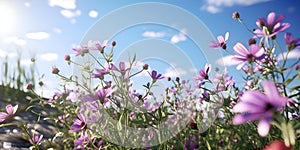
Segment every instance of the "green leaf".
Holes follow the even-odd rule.
[[[289,136],[289,140],[291,144],[291,145],[295,145],[296,139],[295,131],[291,122],[289,122],[287,126]]]
[[[282,137],[286,146],[289,147],[290,145],[289,137],[288,133],[287,126],[284,121],[282,124],[281,122],[281,127],[282,131],[281,129],[282,133]]]
[[[144,120],[137,120],[135,119],[130,121],[134,124],[144,125],[143,124],[145,123]]]

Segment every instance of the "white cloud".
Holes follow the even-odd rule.
[[[92,11],[89,11],[88,15],[90,16],[88,17],[95,18],[98,16],[98,12],[95,10],[90,10]]]
[[[182,33],[178,33],[180,34],[173,35],[171,38],[171,43],[175,44],[179,42],[184,41],[187,39],[186,36]]]
[[[26,37],[30,39],[41,40],[46,39],[50,37],[49,33],[45,32],[35,32],[31,33],[27,33],[26,36]]]
[[[76,0],[49,0],[48,2],[49,6],[53,7],[56,6],[66,9],[75,9],[76,7]]]
[[[289,53],[285,52],[281,54],[278,54],[277,60],[278,59],[279,60],[283,60],[283,58],[288,59],[300,59],[300,50],[295,50],[291,51]]]
[[[81,11],[79,10],[74,11],[63,9],[65,10],[61,10],[60,12],[62,16],[63,15],[65,17],[71,19],[69,18],[73,18],[81,15]]]
[[[164,32],[158,32],[150,31],[147,31],[143,32],[142,36],[152,38],[161,38],[165,36],[167,34]]]
[[[19,46],[23,46],[27,44],[27,42],[23,39],[16,37],[8,37],[4,39],[4,42],[9,43],[13,43]]]
[[[48,61],[54,61],[58,59],[58,54],[54,53],[44,53],[46,54],[42,54],[38,56],[41,60]]]
[[[8,52],[1,49],[0,50],[0,57],[3,58],[7,57],[10,58],[16,58],[17,57],[17,53],[15,52]]]
[[[20,62],[21,66],[29,66],[34,63],[30,60],[32,59],[22,59]]]
[[[216,63],[222,66],[229,66],[236,65],[240,62],[232,61],[232,58],[235,56],[231,55],[227,55],[229,56],[225,56],[217,60]]]
[[[62,32],[63,31],[59,28],[56,28],[56,27],[52,29],[52,31],[58,34],[61,34]]]
[[[203,6],[201,9],[211,13],[213,14],[217,13],[221,11],[221,8],[211,5],[207,5],[209,6]]]
[[[221,11],[223,6],[227,7],[230,7],[235,5],[239,5],[246,6],[252,5],[263,2],[272,1],[270,0],[205,0],[205,4],[201,7],[201,9],[207,11],[211,13],[217,13]]]
[[[187,73],[184,69],[176,67],[177,68],[171,67],[169,68],[167,68],[163,76],[168,77],[172,77],[170,78],[177,77],[178,77],[186,75]]]

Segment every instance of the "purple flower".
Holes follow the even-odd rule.
[[[104,100],[110,96],[111,96],[114,91],[112,88],[109,88],[105,89],[99,89],[96,93],[96,94],[100,100]]]
[[[106,46],[102,46],[102,44],[98,41],[89,41],[88,44],[88,49],[92,50],[96,50],[103,51],[103,50],[105,47]]]
[[[154,83],[156,80],[157,80],[165,78],[161,75],[163,74],[158,74],[157,71],[153,70],[150,75],[150,72],[148,72]]]
[[[33,138],[28,141],[33,145],[35,145],[35,144],[40,142],[42,140],[43,136],[44,135],[37,136],[39,135],[35,135],[32,137]]]
[[[97,73],[93,74],[92,77],[95,78],[100,78],[104,77],[104,75],[108,74],[110,70],[108,69],[96,69],[98,68],[95,69]]]
[[[280,24],[280,22],[284,20],[286,18],[282,15],[279,15],[275,20],[275,14],[276,13],[273,12],[269,13],[267,20],[264,18],[259,18],[255,25],[262,29],[257,29],[253,32],[256,34],[254,37],[258,37],[259,38],[264,36],[273,37],[280,32],[281,32],[290,27],[290,24],[288,23],[284,23]],[[264,29],[265,28],[267,29]]]
[[[205,68],[204,70],[199,70],[199,75],[194,77],[196,81],[197,80],[202,81],[205,79],[209,79],[208,73],[210,72],[211,65],[207,64],[206,63]]]
[[[236,54],[232,59],[232,60],[240,63],[237,67],[238,71],[239,70],[248,62],[250,63],[255,61],[256,59],[259,60],[263,58],[264,56],[264,50],[257,45],[253,44],[249,46],[249,50],[242,44],[241,43],[237,43],[233,48]]]
[[[87,132],[84,132],[79,138],[74,141],[74,145],[75,144],[77,149],[81,149],[79,148],[83,149],[84,148],[84,144],[86,144],[90,142],[91,141],[89,137]]]
[[[291,33],[285,33],[285,35],[284,36],[287,47],[288,50],[292,50],[296,48],[300,48],[300,43],[298,43],[300,40],[300,38],[295,39],[293,38]]]
[[[86,126],[86,119],[82,114],[78,114],[78,118],[74,119],[73,122],[74,122],[72,126],[71,125],[71,130],[68,131],[71,132],[77,132],[84,129]]]
[[[282,97],[279,93],[274,83],[273,83],[269,81],[265,81],[263,84],[264,94],[258,91],[249,90],[245,92],[244,93],[240,98],[238,102],[233,108],[233,112],[238,112],[241,114],[237,114],[233,119],[233,124],[237,125],[239,124],[243,124],[249,121],[258,120],[259,120],[258,127],[258,132],[260,136],[265,136],[268,134],[270,127],[270,121],[271,123],[273,113],[279,109],[280,109],[286,105],[288,100],[286,97]]]
[[[228,89],[228,86],[233,86],[235,82],[234,81],[231,76],[229,78],[228,73],[226,67],[224,71],[222,74],[216,73],[218,74],[216,74],[214,79],[212,80],[216,83],[215,92],[218,92],[223,91]]]
[[[127,68],[126,70],[125,63],[126,62],[120,62],[119,64],[119,68],[118,68],[112,63],[110,64],[110,68],[111,70],[116,71],[122,73],[128,70]]]
[[[226,49],[226,44],[229,37],[229,33],[227,32],[226,31],[225,38],[222,36],[221,35],[217,37],[218,41],[211,41],[211,44],[208,46],[214,48],[219,48],[220,47],[224,49]]]
[[[199,148],[200,146],[199,138],[197,134],[193,134],[189,135],[188,139],[185,139],[184,142],[184,149],[187,150],[195,150]]]
[[[200,100],[200,102],[207,101],[209,101],[209,92],[208,94],[207,90],[203,90],[205,91],[201,94],[203,96],[199,98]]]
[[[87,53],[89,52],[89,48],[86,46],[78,46],[78,47],[71,49],[76,52],[76,56],[80,56],[79,55],[83,56]]]
[[[18,108],[18,105],[14,106],[14,107],[10,104],[6,106],[6,113],[4,112],[0,112],[0,123],[4,121],[10,116],[15,114]]]

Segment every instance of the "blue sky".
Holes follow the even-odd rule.
[[[74,69],[67,66],[63,59],[65,54],[73,54],[72,48],[84,41],[89,37],[89,31],[96,28],[99,22],[104,23],[101,19],[112,14],[112,12],[120,11],[120,8],[124,8],[145,2],[156,2],[173,5],[195,17],[202,22],[206,29],[211,33],[209,37],[202,37],[209,42],[214,37],[230,32],[228,47],[229,52],[237,41],[246,44],[251,35],[243,26],[231,18],[232,12],[237,11],[239,12],[244,22],[252,29],[257,28],[255,24],[256,20],[261,17],[267,17],[268,13],[273,11],[277,14],[283,14],[287,17],[284,22],[288,22],[292,25],[287,31],[292,32],[295,37],[300,37],[300,21],[299,17],[300,11],[298,7],[300,3],[296,0],[288,0],[284,1],[274,0],[186,0],[149,1],[145,0],[118,1],[88,0],[90,1],[78,0],[2,0],[0,3],[0,57],[2,62],[6,54],[11,61],[16,57],[16,53],[22,53],[22,62],[24,66],[30,65],[30,59],[34,56],[37,60],[37,67],[40,75],[45,74],[44,81],[46,85],[46,91],[52,91],[57,85],[55,78],[51,73],[51,68],[54,64],[64,73],[69,74]],[[185,28],[183,25],[191,20],[190,18],[176,18],[176,13],[174,18],[169,18],[169,24],[149,23],[144,22],[139,24],[135,24],[115,33],[109,40],[117,40],[116,55],[122,57],[128,52],[133,52],[138,49],[145,49],[135,52],[142,54],[146,51],[151,53],[140,60],[150,64],[152,68],[159,70],[163,74],[171,76],[178,76],[192,75],[193,69],[202,69],[207,62],[205,54],[196,52],[199,48],[195,43],[194,39],[187,35],[198,32],[197,28]],[[107,26],[115,26],[119,24],[124,20],[131,21],[136,19],[128,17],[124,14],[114,19],[112,24],[107,24]],[[106,30],[98,29],[99,33],[94,38],[102,39],[106,33]],[[152,13],[141,10],[132,14],[139,14],[143,15]],[[163,9],[154,11],[158,11],[162,18],[167,13]],[[240,75],[240,73],[234,72],[235,66],[229,68],[231,74]],[[215,49],[212,53],[221,53],[225,55],[222,50]],[[151,50],[153,47],[160,47],[160,49]],[[158,57],[162,57],[153,61],[151,58]],[[181,59],[182,53],[184,53],[184,59]],[[176,68],[176,74],[172,67]],[[158,46],[153,46],[153,44],[158,44]],[[169,50],[173,48],[175,52]],[[188,65],[192,63],[193,67]],[[140,45],[144,43],[144,47]],[[160,53],[164,50],[165,53]]]

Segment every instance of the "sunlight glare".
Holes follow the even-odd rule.
[[[8,34],[12,31],[14,23],[15,17],[15,15],[13,9],[8,6],[4,4],[1,4],[0,7],[0,21],[1,19],[0,28],[0,35],[3,35]]]

